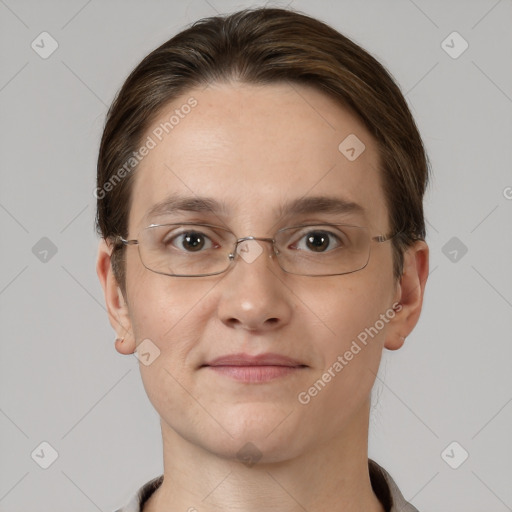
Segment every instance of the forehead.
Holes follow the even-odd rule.
[[[377,146],[364,124],[347,109],[314,88],[295,84],[249,85],[236,83],[211,85],[202,89],[192,89],[163,108],[144,136],[143,141],[149,149],[135,172],[129,221],[129,232],[143,228],[153,220],[149,212],[157,210],[169,197],[211,198],[216,206],[216,215],[232,228],[263,230],[274,225],[286,212],[286,205],[308,198],[328,198],[359,206],[351,211],[355,221],[383,230],[387,229],[387,212],[381,185]]]

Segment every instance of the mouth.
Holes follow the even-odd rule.
[[[296,374],[308,367],[308,366],[294,359],[277,354],[264,354],[252,356],[247,354],[234,354],[218,357],[199,367],[213,371],[217,374],[242,382],[249,383],[261,383]]]

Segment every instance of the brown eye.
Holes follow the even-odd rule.
[[[182,234],[182,241],[181,243],[184,249],[194,252],[199,251],[205,246],[205,237],[202,233],[191,232]]]
[[[321,253],[329,252],[333,250],[344,246],[341,236],[343,236],[340,231],[340,237],[336,234],[330,231],[319,229],[314,229],[303,233],[293,245],[293,249],[310,252]]]
[[[170,233],[163,239],[163,245],[169,248],[171,247],[180,251],[187,253],[198,253],[213,247],[213,244],[209,236],[199,231],[182,231],[181,233],[175,234]]]
[[[313,251],[318,252],[322,252],[328,248],[330,244],[329,235],[324,232],[313,232],[308,234],[306,238],[306,243],[307,247]]]

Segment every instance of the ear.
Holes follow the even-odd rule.
[[[134,336],[127,303],[117,282],[112,268],[111,261],[112,246],[107,243],[104,238],[100,240],[98,251],[96,269],[103,290],[110,323],[117,334],[115,345],[116,350],[122,354],[131,354],[135,351],[136,347]]]
[[[390,350],[397,350],[402,346],[406,338],[414,328],[419,319],[422,307],[425,287],[429,271],[429,248],[425,241],[418,241],[404,252],[404,262],[403,273],[397,288],[395,303],[399,303],[395,310],[395,317],[389,322],[384,347]]]

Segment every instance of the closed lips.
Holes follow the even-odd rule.
[[[301,363],[301,362],[291,358],[277,354],[265,354],[252,356],[245,354],[233,354],[231,355],[227,355],[216,358],[202,365],[202,367],[207,366],[272,366],[295,367],[306,367],[307,365]]]

